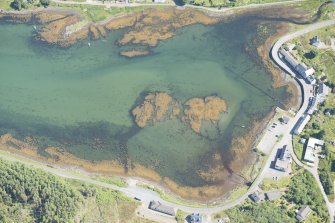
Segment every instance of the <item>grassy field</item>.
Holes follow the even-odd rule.
[[[280,189],[286,188],[289,184],[290,182],[290,178],[288,177],[284,177],[278,180],[274,180],[270,178],[264,178],[263,182],[261,183],[260,188],[265,191],[275,190]]]
[[[13,1],[9,0],[1,0],[0,3],[0,9],[7,10],[11,10],[10,3]]]

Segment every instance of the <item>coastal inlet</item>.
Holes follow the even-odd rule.
[[[123,21],[132,21],[130,17],[105,24],[103,28],[97,28],[102,36],[90,40],[90,48],[85,38],[70,37],[70,43],[64,43],[62,38],[55,40],[58,45],[64,44],[65,48],[42,43],[51,38],[54,30],[62,29],[61,25],[52,22],[41,28],[42,32],[36,35],[33,26],[40,16],[34,15],[29,19],[21,18],[26,24],[13,24],[14,17],[2,17],[0,37],[0,115],[1,147],[38,159],[53,163],[78,166],[92,172],[143,177],[165,185],[171,190],[185,198],[204,200],[216,198],[235,187],[247,183],[241,176],[242,171],[252,164],[255,158],[252,146],[265,118],[279,102],[285,103],[292,97],[285,87],[272,88],[272,77],[258,60],[258,54],[250,54],[250,43],[257,37],[260,24],[271,30],[277,22],[251,15],[245,15],[221,22],[205,17],[202,13],[195,17],[186,17],[192,12],[186,11],[173,12],[176,18],[186,18],[187,23],[180,24],[175,19],[172,24],[170,14],[160,14],[156,11],[141,13],[136,21],[146,21],[147,25],[134,24],[130,27],[122,28]],[[119,55],[121,49],[132,48],[134,44],[149,47],[151,55],[129,59]],[[152,34],[160,23],[159,33],[165,31],[169,38],[159,39],[144,39],[141,30]],[[48,19],[52,20],[63,19],[76,21],[74,17],[57,15]],[[108,25],[115,27],[105,33]],[[274,32],[268,32],[264,39]],[[138,41],[134,35],[142,38]]]

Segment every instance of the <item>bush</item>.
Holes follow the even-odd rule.
[[[50,4],[50,0],[40,0],[40,4],[46,7],[47,6]]]
[[[11,3],[11,7],[16,10],[19,10],[28,8],[28,2],[25,0],[15,0]]]

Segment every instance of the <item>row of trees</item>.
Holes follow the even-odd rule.
[[[46,222],[50,223],[55,222],[70,222],[74,217],[82,198],[81,194],[77,191],[73,190],[71,186],[65,183],[54,176],[38,170],[26,167],[21,164],[0,160],[0,222],[19,222],[18,218],[23,218],[22,222]]]
[[[11,7],[17,10],[25,9],[30,8],[28,7],[34,5],[38,6],[42,6],[46,7],[50,4],[50,0],[15,0],[11,3]]]

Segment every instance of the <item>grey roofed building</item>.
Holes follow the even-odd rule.
[[[257,203],[264,200],[265,198],[264,194],[262,193],[254,192],[254,193],[249,195],[250,199],[254,202]]]
[[[311,115],[312,114],[317,110],[317,105],[316,101],[317,103],[316,97],[310,97],[309,100],[308,106],[306,112],[306,113]]]
[[[297,214],[296,219],[300,222],[304,221],[308,216],[312,210],[308,207],[310,206],[304,205],[303,207],[298,210]]]
[[[303,78],[306,78],[307,77],[305,72],[306,72],[307,69],[308,71],[308,67],[305,65],[307,64],[301,63],[296,66],[296,71],[301,75],[302,75]]]
[[[190,223],[202,223],[203,217],[198,213],[192,213],[190,216]]]
[[[161,204],[159,201],[151,201],[149,205],[149,209],[162,213],[173,216],[175,216],[175,212],[174,208]]]
[[[283,160],[287,158],[291,158],[289,156],[289,152],[286,145],[280,150],[279,159]]]
[[[286,172],[289,167],[289,160],[285,159],[286,160],[276,159],[275,165],[275,169],[285,172]]]
[[[296,124],[294,128],[294,134],[299,135],[300,135],[303,130],[311,118],[311,116],[307,114],[304,114],[304,115],[300,117],[300,118]]]
[[[271,200],[269,201],[273,200],[277,199],[281,197],[281,193],[279,191],[275,191],[273,192],[269,192],[265,193],[265,197],[269,200]]]
[[[281,49],[280,52],[286,61],[294,68],[300,63],[289,53],[285,50]]]
[[[320,102],[323,102],[328,95],[329,94],[329,90],[328,86],[327,86],[323,83],[322,83],[318,84],[318,86],[317,95]]]

